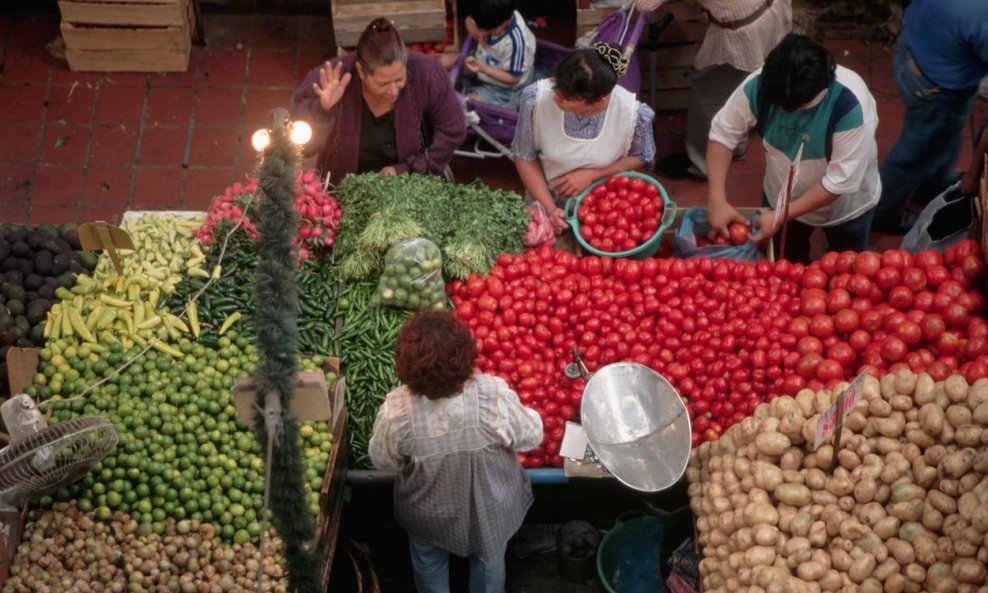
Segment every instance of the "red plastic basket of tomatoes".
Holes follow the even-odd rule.
[[[578,241],[588,252],[600,256],[644,258],[653,255],[659,248],[663,233],[675,220],[677,207],[669,198],[664,188],[659,182],[647,175],[636,171],[624,171],[594,183],[578,196],[569,199],[565,204],[564,213]]]

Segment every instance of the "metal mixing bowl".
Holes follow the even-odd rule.
[[[635,363],[622,362],[608,365],[596,372],[587,382],[582,399],[581,412],[582,423],[590,445],[600,461],[619,481],[636,490],[654,492],[666,489],[676,483],[685,471],[691,447],[691,425],[684,403],[675,388],[663,377],[648,367]]]

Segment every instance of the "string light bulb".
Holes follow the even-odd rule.
[[[266,129],[258,129],[252,136],[251,142],[254,149],[258,152],[264,151],[270,144],[271,140],[269,131]]]
[[[290,140],[297,145],[304,145],[312,138],[312,130],[309,124],[303,121],[293,121],[291,124]]]

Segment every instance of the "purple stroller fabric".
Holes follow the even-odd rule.
[[[482,102],[469,100],[461,96],[461,101],[467,111],[473,111],[479,118],[479,127],[497,141],[506,145],[512,141],[518,118],[518,112],[512,109],[490,105]],[[629,44],[636,46],[647,18],[647,14],[639,13],[635,26],[629,26],[625,32],[625,22],[628,17],[628,12],[619,10],[606,17],[598,26],[598,33],[595,40],[614,43],[625,49]],[[534,80],[538,80],[549,76],[554,66],[574,49],[545,40],[537,39]],[[641,87],[640,67],[637,55],[633,52],[626,73],[619,78],[618,84],[637,95]],[[450,73],[450,79],[455,88],[458,84],[464,59],[472,53],[474,40],[466,36],[460,54],[460,58]],[[469,128],[468,135],[474,135]]]
[[[630,44],[636,45],[641,32],[642,26],[646,18],[646,14],[639,14],[637,25],[633,27],[629,25],[625,33],[625,23],[630,14],[624,11],[616,11],[604,19],[598,26],[595,41],[608,42],[617,45],[623,50]],[[641,88],[641,80],[640,67],[637,52],[632,52],[627,70],[618,80],[618,84],[637,95]]]

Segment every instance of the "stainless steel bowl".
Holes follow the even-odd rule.
[[[691,447],[691,426],[685,405],[675,388],[663,377],[648,367],[635,363],[622,362],[608,365],[596,372],[587,383],[584,391],[581,408],[582,423],[591,447],[600,461],[619,481],[636,490],[651,492],[663,490],[675,484],[685,471]]]

